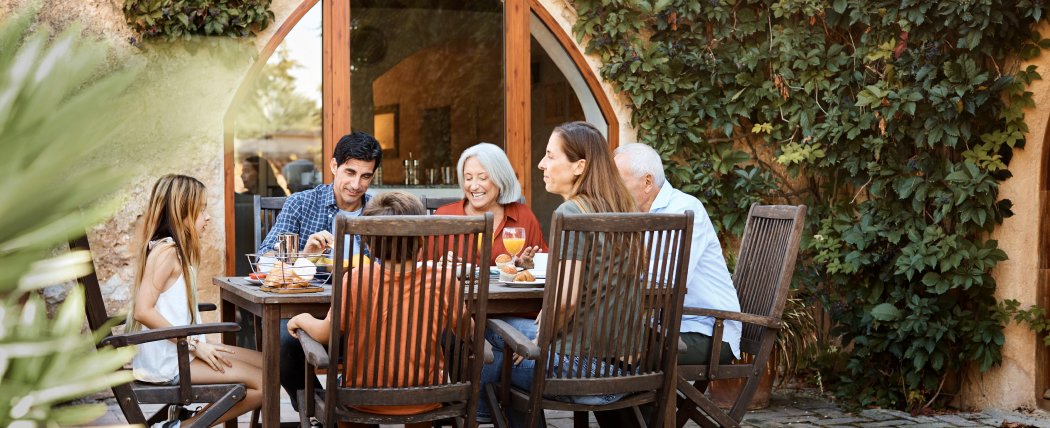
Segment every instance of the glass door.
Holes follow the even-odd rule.
[[[504,124],[505,108],[504,83],[504,8],[501,0],[351,0],[350,5],[350,110],[352,130],[374,134],[384,148],[381,179],[372,183],[374,191],[400,189],[435,197],[462,196],[455,171],[460,154],[468,147],[485,141],[506,148]],[[443,173],[443,167],[452,172],[447,178]]]

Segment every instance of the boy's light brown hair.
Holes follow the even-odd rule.
[[[372,198],[362,212],[362,216],[391,216],[414,215],[426,215],[425,208],[416,196],[404,191],[388,191],[380,194]],[[386,262],[400,263],[416,259],[422,245],[422,238],[398,237],[376,236],[370,249],[373,257]]]

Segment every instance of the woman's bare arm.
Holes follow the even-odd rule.
[[[150,330],[174,326],[158,312],[155,307],[160,295],[174,284],[183,271],[174,247],[166,245],[159,248],[149,254],[143,274],[142,282],[139,286],[139,290],[134,303],[134,319]],[[176,339],[168,339],[175,344]]]

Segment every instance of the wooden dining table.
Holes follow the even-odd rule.
[[[243,308],[255,315],[256,340],[263,357],[262,378],[263,390],[261,420],[263,428],[276,428],[280,426],[280,321],[302,313],[309,313],[318,318],[326,316],[331,304],[332,292],[331,285],[325,285],[323,291],[297,294],[279,294],[263,291],[243,277],[215,277],[212,282],[219,287],[220,293],[222,322],[235,322],[236,307]],[[538,312],[542,308],[543,289],[510,287],[493,281],[489,288],[487,311],[489,315]],[[236,333],[223,333],[222,342],[228,345],[236,345]],[[237,420],[226,422],[225,428],[236,428]],[[297,421],[288,423],[299,425]]]

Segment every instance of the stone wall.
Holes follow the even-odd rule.
[[[1000,198],[1012,200],[1014,216],[1006,220],[990,238],[998,240],[1000,248],[1008,254],[1009,260],[1002,262],[993,274],[998,286],[996,297],[1001,300],[1012,299],[1019,301],[1023,309],[1035,304],[1047,304],[1037,299],[1046,289],[1040,274],[1042,266],[1040,254],[1050,249],[1040,247],[1045,239],[1038,234],[1040,222],[1047,214],[1040,198],[1041,181],[1046,179],[1043,160],[1047,157],[1046,131],[1050,114],[1050,54],[1045,53],[1010,70],[1023,69],[1030,65],[1037,66],[1044,79],[1033,83],[1028,90],[1032,92],[1036,107],[1026,109],[1025,121],[1029,128],[1024,150],[1016,150],[1008,168],[1014,176],[1001,184]],[[982,374],[974,368],[963,374],[960,405],[982,408],[993,407],[1006,410],[1022,407],[1050,409],[1048,402],[1041,397],[1048,386],[1046,379],[1047,354],[1040,338],[1025,325],[1011,324],[1005,331],[1006,341],[1002,350],[1002,365]],[[1043,34],[1050,32],[1050,26],[1044,19],[1036,30]]]

